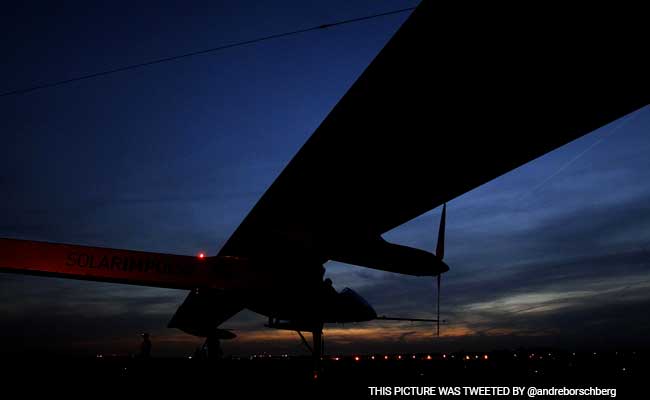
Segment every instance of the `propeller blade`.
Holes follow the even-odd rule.
[[[441,261],[444,257],[444,248],[445,234],[446,212],[446,203],[444,203],[439,227],[437,244],[435,254]],[[436,316],[437,324],[436,335],[439,336],[440,330],[440,305],[441,283],[441,272],[437,276],[437,300],[436,304],[437,310],[437,318]]]
[[[435,254],[441,261],[444,257],[444,252],[445,230],[446,208],[446,202],[443,206],[439,228],[437,245]]]
[[[437,328],[437,336],[439,336],[440,330],[440,299],[441,279],[441,274],[438,274],[437,277]]]

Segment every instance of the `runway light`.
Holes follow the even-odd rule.
[[[370,357],[372,358],[370,359],[375,360],[375,356],[374,355]]]
[[[445,358],[446,360],[447,356],[446,354],[445,354],[443,354],[443,358]]]
[[[412,355],[412,359],[416,359],[416,355]]]
[[[387,355],[385,355],[384,358],[386,360],[388,360],[389,356]]]
[[[469,360],[470,358],[469,354],[468,356],[467,354],[465,357],[465,360]]]
[[[488,360],[488,355],[487,354],[483,356],[484,360]]]
[[[359,356],[355,356],[354,359],[354,360],[358,362],[359,360],[360,362],[360,357]]]
[[[431,355],[427,355],[426,358],[428,360],[432,360],[432,356]]]
[[[398,359],[401,360],[402,358],[402,356],[400,355],[398,355]]]

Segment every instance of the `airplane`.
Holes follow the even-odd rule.
[[[226,339],[235,335],[219,326],[245,308],[268,317],[268,328],[295,330],[309,347],[301,332],[312,332],[312,354],[317,363],[323,354],[323,324],[367,321],[380,318],[369,303],[349,287],[338,292],[324,276],[324,264],[330,260],[400,274],[435,278],[438,291],[437,334],[440,328],[440,276],[451,269],[443,260],[446,204],[465,193],[650,103],[649,63],[634,46],[641,34],[632,23],[625,29],[603,32],[595,21],[553,17],[553,32],[542,22],[503,16],[489,19],[459,10],[449,10],[426,0],[421,3],[322,122],[265,193],[216,255],[189,256],[0,238],[0,271],[186,290],[191,291],[167,325],[199,337]],[[435,252],[387,242],[381,235],[415,217],[443,205]],[[581,35],[572,33],[579,26]]]

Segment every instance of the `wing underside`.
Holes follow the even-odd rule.
[[[440,10],[433,1],[423,1],[284,169],[221,250],[220,255],[261,255],[270,249],[290,255],[301,250],[322,261],[355,259],[358,265],[373,267],[370,252],[385,232],[515,168],[635,110],[649,103],[648,64],[633,43],[639,39],[635,30],[602,33],[599,25],[570,19],[557,21],[552,30],[536,20],[503,18],[495,20],[472,17],[458,10]]]

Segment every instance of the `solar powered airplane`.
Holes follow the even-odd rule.
[[[322,355],[322,330],[325,323],[359,322],[378,318],[372,306],[350,288],[338,292],[324,276],[324,263],[330,260],[396,273],[437,278],[439,290],[441,275],[449,270],[444,260],[445,207],[442,215],[435,253],[388,242],[381,237],[384,233],[499,176],[635,110],[649,103],[648,62],[639,51],[629,49],[637,36],[633,29],[599,33],[598,26],[581,21],[580,36],[571,34],[575,19],[555,20],[553,27],[524,18],[475,19],[459,10],[442,10],[431,1],[423,1],[347,92],[251,210],[216,256],[187,256],[0,238],[0,269],[12,272],[190,290],[168,325],[198,336],[229,337],[218,326],[245,308],[268,317],[267,327],[313,333],[313,353],[317,360]]]

